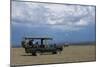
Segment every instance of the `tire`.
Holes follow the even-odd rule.
[[[61,51],[57,51],[57,54],[61,54]]]
[[[36,56],[40,56],[40,52],[36,52],[35,54]]]
[[[34,53],[31,54],[34,56],[36,56],[36,54]]]
[[[57,52],[52,52],[52,54],[57,54]]]

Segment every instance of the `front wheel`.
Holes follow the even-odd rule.
[[[61,54],[61,51],[57,51],[57,54]]]
[[[40,54],[41,53],[37,51],[37,52],[32,53],[33,56],[39,56]]]
[[[56,51],[51,53],[54,54],[61,54],[61,51],[59,50]]]
[[[35,55],[38,56],[40,55],[40,52],[36,52]]]

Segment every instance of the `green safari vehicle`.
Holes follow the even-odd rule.
[[[48,40],[54,40],[52,38],[46,37],[24,37],[23,41],[21,43],[23,48],[25,48],[25,52],[28,53],[30,53],[35,56],[38,56],[43,53],[49,53],[56,54],[60,54],[63,49],[63,46],[59,45],[53,44],[52,45],[48,44]]]

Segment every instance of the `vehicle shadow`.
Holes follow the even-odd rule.
[[[48,53],[43,53],[41,54],[39,55],[54,55],[56,54]],[[34,56],[36,55],[26,54],[24,54],[22,55],[20,56]]]
[[[34,56],[32,55],[20,55],[23,56]]]

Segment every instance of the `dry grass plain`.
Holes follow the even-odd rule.
[[[73,46],[65,47],[61,54],[53,54],[55,55],[50,54],[37,56],[33,56],[29,54],[26,54],[24,50],[24,48],[11,48],[11,65],[31,65],[34,64],[32,65],[40,64],[44,64],[59,63],[67,63],[72,62],[70,63],[75,62],[85,62],[92,61],[96,61],[96,46],[94,45],[86,45],[82,46],[76,45],[78,46]]]

